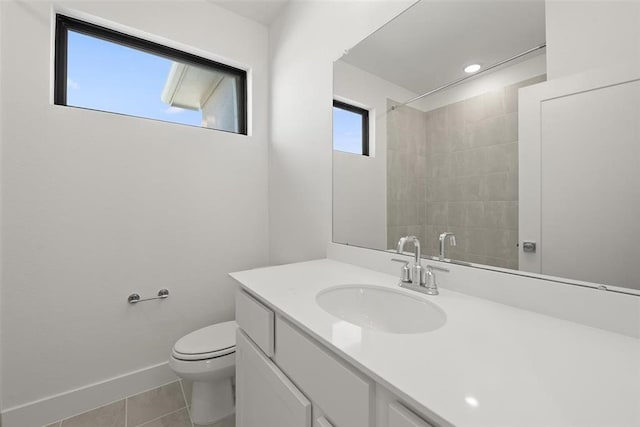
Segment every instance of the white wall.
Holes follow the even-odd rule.
[[[344,52],[410,5],[413,0],[368,2],[328,2],[324,1],[290,2],[270,28],[271,82],[271,131],[269,161],[269,203],[270,259],[273,264],[323,257],[331,237],[332,88],[332,64]]]
[[[546,0],[546,19],[548,74],[549,80],[595,68],[605,68],[632,61],[637,62],[640,57],[640,2],[607,0],[595,1],[574,1]]]
[[[252,137],[100,112],[51,105],[52,4],[44,1],[3,2],[2,17],[2,181],[2,243],[4,248],[2,279],[2,380],[3,410],[166,361],[173,342],[185,333],[217,321],[233,318],[234,284],[226,273],[267,264],[268,255],[267,210],[268,64],[268,33],[267,28],[203,1],[89,2],[64,3],[64,7],[139,30],[158,40],[216,59],[227,58],[252,70]],[[125,298],[134,291],[147,298],[166,286],[172,293],[167,300],[128,305]]]
[[[637,241],[640,231],[640,169],[637,164],[640,157],[640,82],[634,81],[540,102],[542,202],[541,221],[541,271],[545,274],[640,289],[635,263],[640,259],[640,248]],[[567,159],[571,159],[571,173],[567,173]]]
[[[369,109],[370,127],[370,157],[337,151],[333,151],[333,241],[378,249],[387,249],[387,206],[386,202],[387,142],[387,98],[404,101],[416,96],[416,94],[342,61],[337,61],[334,65],[334,95],[340,99]]]

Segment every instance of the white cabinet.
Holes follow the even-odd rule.
[[[317,407],[321,408],[326,418],[332,422],[335,427],[369,427],[373,425],[374,413],[373,409],[375,384],[372,380],[360,373],[305,335],[285,320],[278,317],[276,321],[276,348],[275,361],[280,369],[303,390],[305,394]]]
[[[335,427],[323,416],[322,416],[318,418],[317,417],[315,426],[313,427]]]
[[[265,304],[241,290],[236,294],[237,320],[240,327],[237,333],[236,358],[236,421],[238,427],[433,427],[402,404],[396,396],[280,316]]]
[[[274,365],[242,331],[238,330],[237,335],[236,352],[237,368],[236,366],[237,427],[311,427],[311,403],[306,398],[284,374]]]
[[[388,423],[389,427],[433,427],[424,421],[399,403],[397,402],[389,403],[388,414]]]

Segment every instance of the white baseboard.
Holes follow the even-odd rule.
[[[40,427],[90,410],[163,385],[179,379],[170,368],[167,361],[132,372],[55,395],[25,404],[3,410],[1,416],[3,427]]]

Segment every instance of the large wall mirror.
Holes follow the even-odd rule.
[[[355,110],[369,112],[366,132],[359,116],[334,106],[333,203],[333,242],[382,250],[395,250],[400,237],[413,234],[421,240],[424,257],[442,257],[439,236],[447,232],[455,234],[455,246],[446,238],[444,260],[485,268],[503,269],[520,274],[541,274],[588,286],[606,285],[608,289],[640,295],[640,282],[632,267],[640,258],[640,179],[640,86],[635,71],[609,72],[586,70],[548,73],[547,51],[555,48],[547,38],[546,22],[560,25],[563,14],[569,19],[572,12],[558,9],[550,22],[545,1],[420,1],[347,52],[334,63],[334,105],[351,105]]]

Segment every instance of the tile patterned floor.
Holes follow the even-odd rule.
[[[178,381],[147,391],[52,424],[45,427],[235,427],[235,414],[214,424],[206,425],[193,424],[190,417],[189,408],[191,397],[191,384],[187,382]]]

